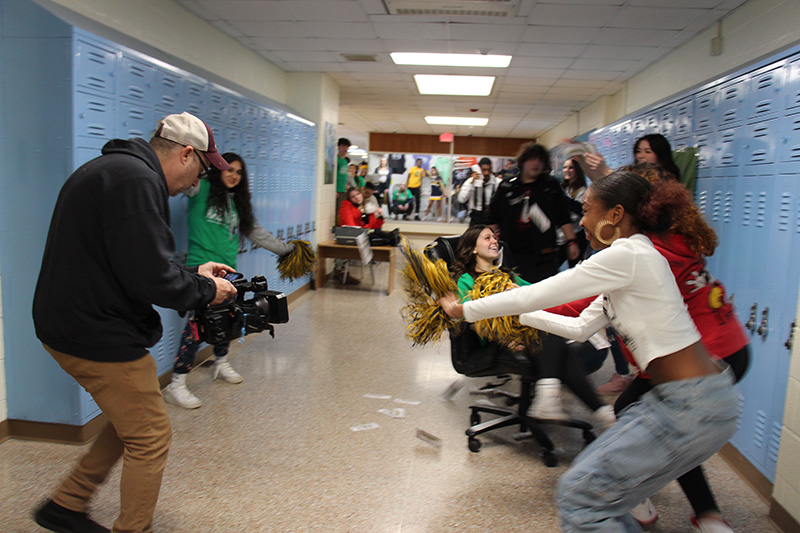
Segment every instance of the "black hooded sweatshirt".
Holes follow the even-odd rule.
[[[214,282],[174,262],[175,240],[170,228],[169,195],[165,177],[155,151],[145,139],[120,140],[115,138],[103,147],[102,156],[88,162],[75,171],[61,189],[52,218],[34,298],[33,315],[37,337],[54,350],[93,361],[114,362],[131,361],[141,357],[160,339],[162,332],[160,317],[153,305],[185,311],[201,308],[213,299],[216,291]]]

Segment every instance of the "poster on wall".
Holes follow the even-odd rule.
[[[325,121],[325,150],[324,173],[324,184],[333,184],[334,180],[336,156],[336,147],[335,128],[334,124]]]

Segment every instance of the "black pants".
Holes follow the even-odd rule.
[[[524,280],[530,283],[536,283],[552,276],[558,273],[559,263],[559,254],[557,250],[544,254],[520,254],[519,252],[512,250],[512,263],[517,274]]]
[[[711,511],[718,511],[718,508],[701,466],[699,465],[681,476],[677,480],[694,510],[696,516]],[[644,394],[654,387],[649,380],[636,377],[629,386],[618,398],[614,406],[615,412],[619,413],[636,401]],[[748,368],[750,356],[750,349],[748,345],[723,359],[732,369],[736,382],[740,381]]]
[[[558,378],[565,385],[590,409],[594,411],[604,405],[599,399],[586,377],[586,369],[581,356],[585,343],[567,343],[565,339],[554,335],[548,335],[542,332],[542,340],[541,351],[534,351],[531,355],[538,368],[538,378]]]
[[[421,191],[421,187],[416,187],[412,188],[410,186],[407,190],[412,193],[414,200],[414,205],[412,209],[418,215],[420,210],[420,206],[421,202],[420,197]]]

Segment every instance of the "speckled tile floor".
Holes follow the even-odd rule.
[[[266,335],[249,336],[244,344],[235,344],[230,360],[246,380],[238,386],[211,380],[211,368],[200,366],[188,376],[189,386],[205,404],[192,412],[168,405],[175,432],[155,519],[156,532],[308,531],[343,532],[376,532],[559,531],[552,492],[558,479],[584,444],[576,430],[552,427],[547,430],[557,447],[559,467],[545,468],[532,441],[514,442],[511,428],[484,438],[480,453],[468,452],[464,434],[468,421],[468,405],[477,399],[464,389],[448,402],[439,396],[458,376],[451,367],[447,342],[431,347],[414,348],[404,339],[404,325],[399,313],[403,291],[385,295],[385,264],[376,273],[378,284],[343,287],[333,284],[304,296],[292,306],[290,323],[276,326],[275,340]],[[30,519],[31,511],[83,453],[84,447],[10,440],[0,445],[0,532],[40,531]],[[737,531],[752,533],[777,531],[767,519],[767,505],[716,456],[706,464],[708,475],[725,515]],[[689,532],[690,508],[675,483],[652,498],[662,517],[650,532]],[[118,511],[118,467],[92,503],[92,517],[110,527]],[[415,439],[415,428],[421,428],[443,439],[441,450]],[[406,418],[392,418],[376,411],[404,407]],[[591,378],[597,384],[606,381],[612,370],[608,364]],[[571,400],[567,407],[576,414],[590,419],[587,410]],[[349,427],[374,422],[378,428],[354,433]],[[365,394],[390,395],[391,399],[365,398]],[[395,403],[396,398],[413,401],[418,405]]]

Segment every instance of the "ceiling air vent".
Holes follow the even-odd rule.
[[[341,54],[342,58],[346,61],[351,62],[378,62],[379,60],[377,56],[372,54]]]
[[[516,16],[521,0],[453,0],[449,1],[443,0],[384,0],[389,13],[395,15],[439,15],[472,16],[510,17]]]

